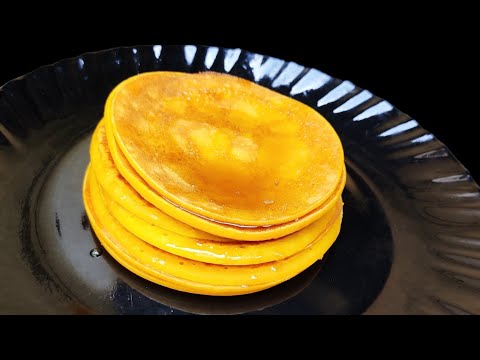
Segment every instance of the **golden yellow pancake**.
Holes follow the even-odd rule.
[[[318,240],[309,245],[306,249],[288,258],[259,265],[229,266],[208,264],[183,258],[158,249],[139,239],[128,231],[108,213],[98,186],[94,177],[90,176],[87,170],[83,191],[84,203],[93,228],[95,232],[108,251],[122,264],[139,275],[157,283],[184,291],[213,295],[235,295],[257,291],[274,285],[289,279],[305,269],[322,257],[336,239],[340,230],[341,215],[333,226]]]
[[[135,171],[152,189],[172,203],[195,214],[217,221],[240,225],[266,226],[283,224],[301,218],[322,207],[337,189],[344,175],[344,161],[342,145],[335,131],[324,117],[307,105],[247,80],[229,75],[210,72],[197,74],[170,72],[151,72],[134,76],[122,82],[110,93],[105,106],[105,118],[121,151]]]
[[[119,150],[110,127],[102,120],[98,125],[93,135],[90,150],[90,155],[93,168],[102,187],[109,196],[132,213],[151,224],[183,235],[221,241],[224,238],[247,241],[256,241],[273,239],[285,236],[301,229],[322,217],[336,205],[340,199],[346,180],[346,173],[344,168],[340,182],[332,195],[326,202],[324,206],[297,220],[280,225],[265,227],[244,227],[229,225],[211,221],[191,213],[174,205],[158,194],[142,179],[138,175]],[[213,234],[218,236],[212,236],[207,234]],[[201,233],[197,229],[203,230]]]
[[[201,315],[233,315],[262,310],[276,305],[286,301],[294,297],[299,294],[308,287],[317,276],[324,264],[317,262],[300,274],[291,279],[286,282],[265,291],[260,291],[248,296],[233,297],[233,296],[216,298],[201,296],[175,291],[162,286],[152,286],[146,281],[127,269],[123,271],[117,267],[117,275],[127,284],[141,294],[155,301],[179,310]],[[109,258],[105,259],[111,263]]]
[[[108,197],[105,192],[101,191],[106,206],[110,214],[129,231],[142,240],[162,250],[190,259],[214,264],[229,265],[248,265],[257,264],[279,260],[295,254],[301,251],[314,241],[318,239],[327,232],[340,215],[343,205],[341,201],[330,211],[320,219],[303,229],[279,239],[257,242],[244,242],[224,238],[222,242],[186,236],[175,233],[150,224],[131,213]],[[89,176],[94,176],[94,172]]]

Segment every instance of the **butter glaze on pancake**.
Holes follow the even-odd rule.
[[[256,227],[250,228],[227,225],[205,219],[183,210],[166,200],[150,187],[136,172],[120,151],[117,145],[109,123],[102,120],[98,125],[93,136],[90,150],[93,168],[100,174],[98,179],[104,189],[115,201],[124,206],[141,218],[150,223],[178,233],[184,233],[186,224],[209,233],[217,235],[216,239],[220,240],[224,237],[232,239],[248,241],[259,241],[278,238],[292,233],[301,229],[324,216],[340,199],[346,180],[346,172],[344,167],[341,179],[332,195],[321,208],[313,211],[300,219],[280,225],[265,227]],[[165,213],[177,220],[175,224],[168,220],[163,222]],[[142,211],[137,211],[140,205]]]
[[[225,74],[210,73],[192,74],[168,72],[153,72],[138,75],[124,81],[111,92],[105,107],[105,120],[111,123],[113,133],[122,153],[140,176],[159,194],[180,207],[213,220],[242,225],[271,225],[282,224],[299,218],[322,206],[337,188],[343,174],[344,162],[342,145],[333,128],[319,113],[304,104],[249,81]]]
[[[303,250],[315,241],[320,239],[332,226],[340,215],[342,207],[341,201],[321,219],[294,233],[275,240],[256,242],[243,242],[224,238],[222,242],[185,236],[169,231],[148,223],[129,212],[109,198],[105,193],[101,191],[106,207],[111,215],[130,232],[142,240],[162,250],[193,260],[201,261],[207,263],[225,265],[248,265],[264,263],[283,259],[293,255]]]
[[[208,264],[183,258],[158,249],[141,240],[129,232],[109,214],[103,203],[95,178],[87,171],[84,183],[83,194],[86,210],[95,232],[101,241],[111,250],[112,244],[129,258],[121,264],[129,263],[129,259],[147,268],[151,279],[155,279],[157,274],[161,274],[164,279],[172,278],[178,280],[180,285],[188,291],[188,282],[202,283],[217,286],[231,286],[243,288],[247,291],[249,286],[260,287],[265,286],[269,287],[287,280],[301,272],[322,257],[335,241],[340,230],[342,215],[338,217],[334,224],[320,239],[315,241],[300,252],[288,258],[259,265],[231,266]],[[220,295],[213,291],[211,295]],[[135,265],[128,268],[134,269]],[[190,289],[192,293],[196,289]]]

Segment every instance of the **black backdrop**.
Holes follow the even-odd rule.
[[[436,27],[426,26],[421,30],[417,27],[403,25],[398,32],[385,32],[394,26],[396,19],[388,20],[368,27],[361,24],[334,36],[342,28],[336,28],[330,33],[316,24],[304,24],[300,21],[293,27],[274,27],[258,28],[243,23],[244,30],[229,26],[233,31],[225,31],[230,20],[225,18],[218,28],[199,27],[198,31],[184,28],[179,24],[173,29],[168,25],[161,26],[157,23],[141,27],[138,22],[127,28],[106,29],[86,19],[80,28],[66,22],[51,30],[35,27],[24,35],[15,34],[15,37],[5,37],[0,52],[0,84],[43,65],[84,53],[112,47],[147,44],[200,44],[240,48],[297,62],[303,65],[316,68],[330,75],[350,81],[387,100],[402,111],[408,114],[444,142],[472,174],[476,181],[480,183],[480,165],[476,158],[478,138],[476,127],[479,120],[474,98],[474,52],[473,33],[461,27],[449,27],[439,20]]]

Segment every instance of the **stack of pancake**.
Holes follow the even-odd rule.
[[[319,113],[304,104],[249,81],[234,76],[210,72],[195,74],[172,72],[151,72],[134,76],[120,83],[110,94],[105,105],[104,116],[95,129],[90,146],[90,163],[85,176],[83,194],[86,210],[93,229],[105,249],[121,264],[138,275],[155,283],[174,289],[197,294],[230,296],[256,292],[286,281],[304,270],[323,256],[337,238],[341,227],[343,203],[341,197],[346,177],[342,145],[335,131]]]

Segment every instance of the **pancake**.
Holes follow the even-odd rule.
[[[321,208],[297,220],[280,225],[267,227],[242,227],[219,223],[197,216],[176,206],[158,194],[137,174],[117,147],[114,137],[107,123],[102,120],[98,125],[93,135],[90,150],[90,155],[93,169],[98,174],[97,179],[108,196],[126,208],[130,212],[151,224],[183,235],[221,241],[221,238],[226,238],[247,241],[257,241],[273,239],[285,236],[301,229],[319,219],[331,210],[338,202],[345,185],[346,173],[344,168],[340,182],[332,195]],[[203,230],[200,233],[197,229]]]
[[[215,297],[209,296],[200,296],[193,294],[182,292],[172,290],[162,286],[157,286],[137,276],[127,269],[122,268],[118,268],[119,266],[114,259],[108,262],[116,268],[116,272],[123,281],[138,292],[152,300],[179,310],[195,314],[204,315],[234,315],[243,314],[249,312],[260,311],[279,304],[288,300],[300,294],[314,281],[324,264],[324,262],[317,262],[301,273],[286,282],[277,285],[269,289],[244,296]]]
[[[83,191],[83,195],[87,213],[95,232],[106,249],[123,265],[132,271],[145,278],[156,283],[179,290],[200,294],[217,295],[236,295],[259,291],[289,279],[301,272],[323,256],[336,239],[340,230],[341,220],[341,214],[337,219],[334,224],[319,240],[315,241],[302,251],[288,258],[259,265],[234,266],[214,265],[191,260],[163,251],[148,244],[129,232],[108,213],[94,176],[87,170]]]
[[[249,81],[234,76],[209,72],[197,74],[169,72],[151,72],[134,76],[120,83],[110,94],[105,105],[105,121],[116,142],[108,141],[112,151],[116,143],[138,177],[165,200],[194,214],[215,221],[243,226],[269,226],[289,223],[321,209],[331,202],[336,203],[344,177],[344,161],[342,145],[336,133],[326,119],[309,106]],[[138,184],[127,179],[136,190]]]
[[[158,248],[171,253],[190,259],[214,264],[227,265],[248,265],[257,264],[279,260],[295,254],[301,251],[314,241],[318,239],[327,232],[340,215],[342,207],[341,201],[328,213],[320,219],[303,229],[279,239],[259,242],[244,242],[224,238],[222,242],[185,236],[169,231],[148,223],[137,217],[120,206],[108,197],[105,192],[101,191],[107,208],[110,214],[129,231],[141,239]]]

